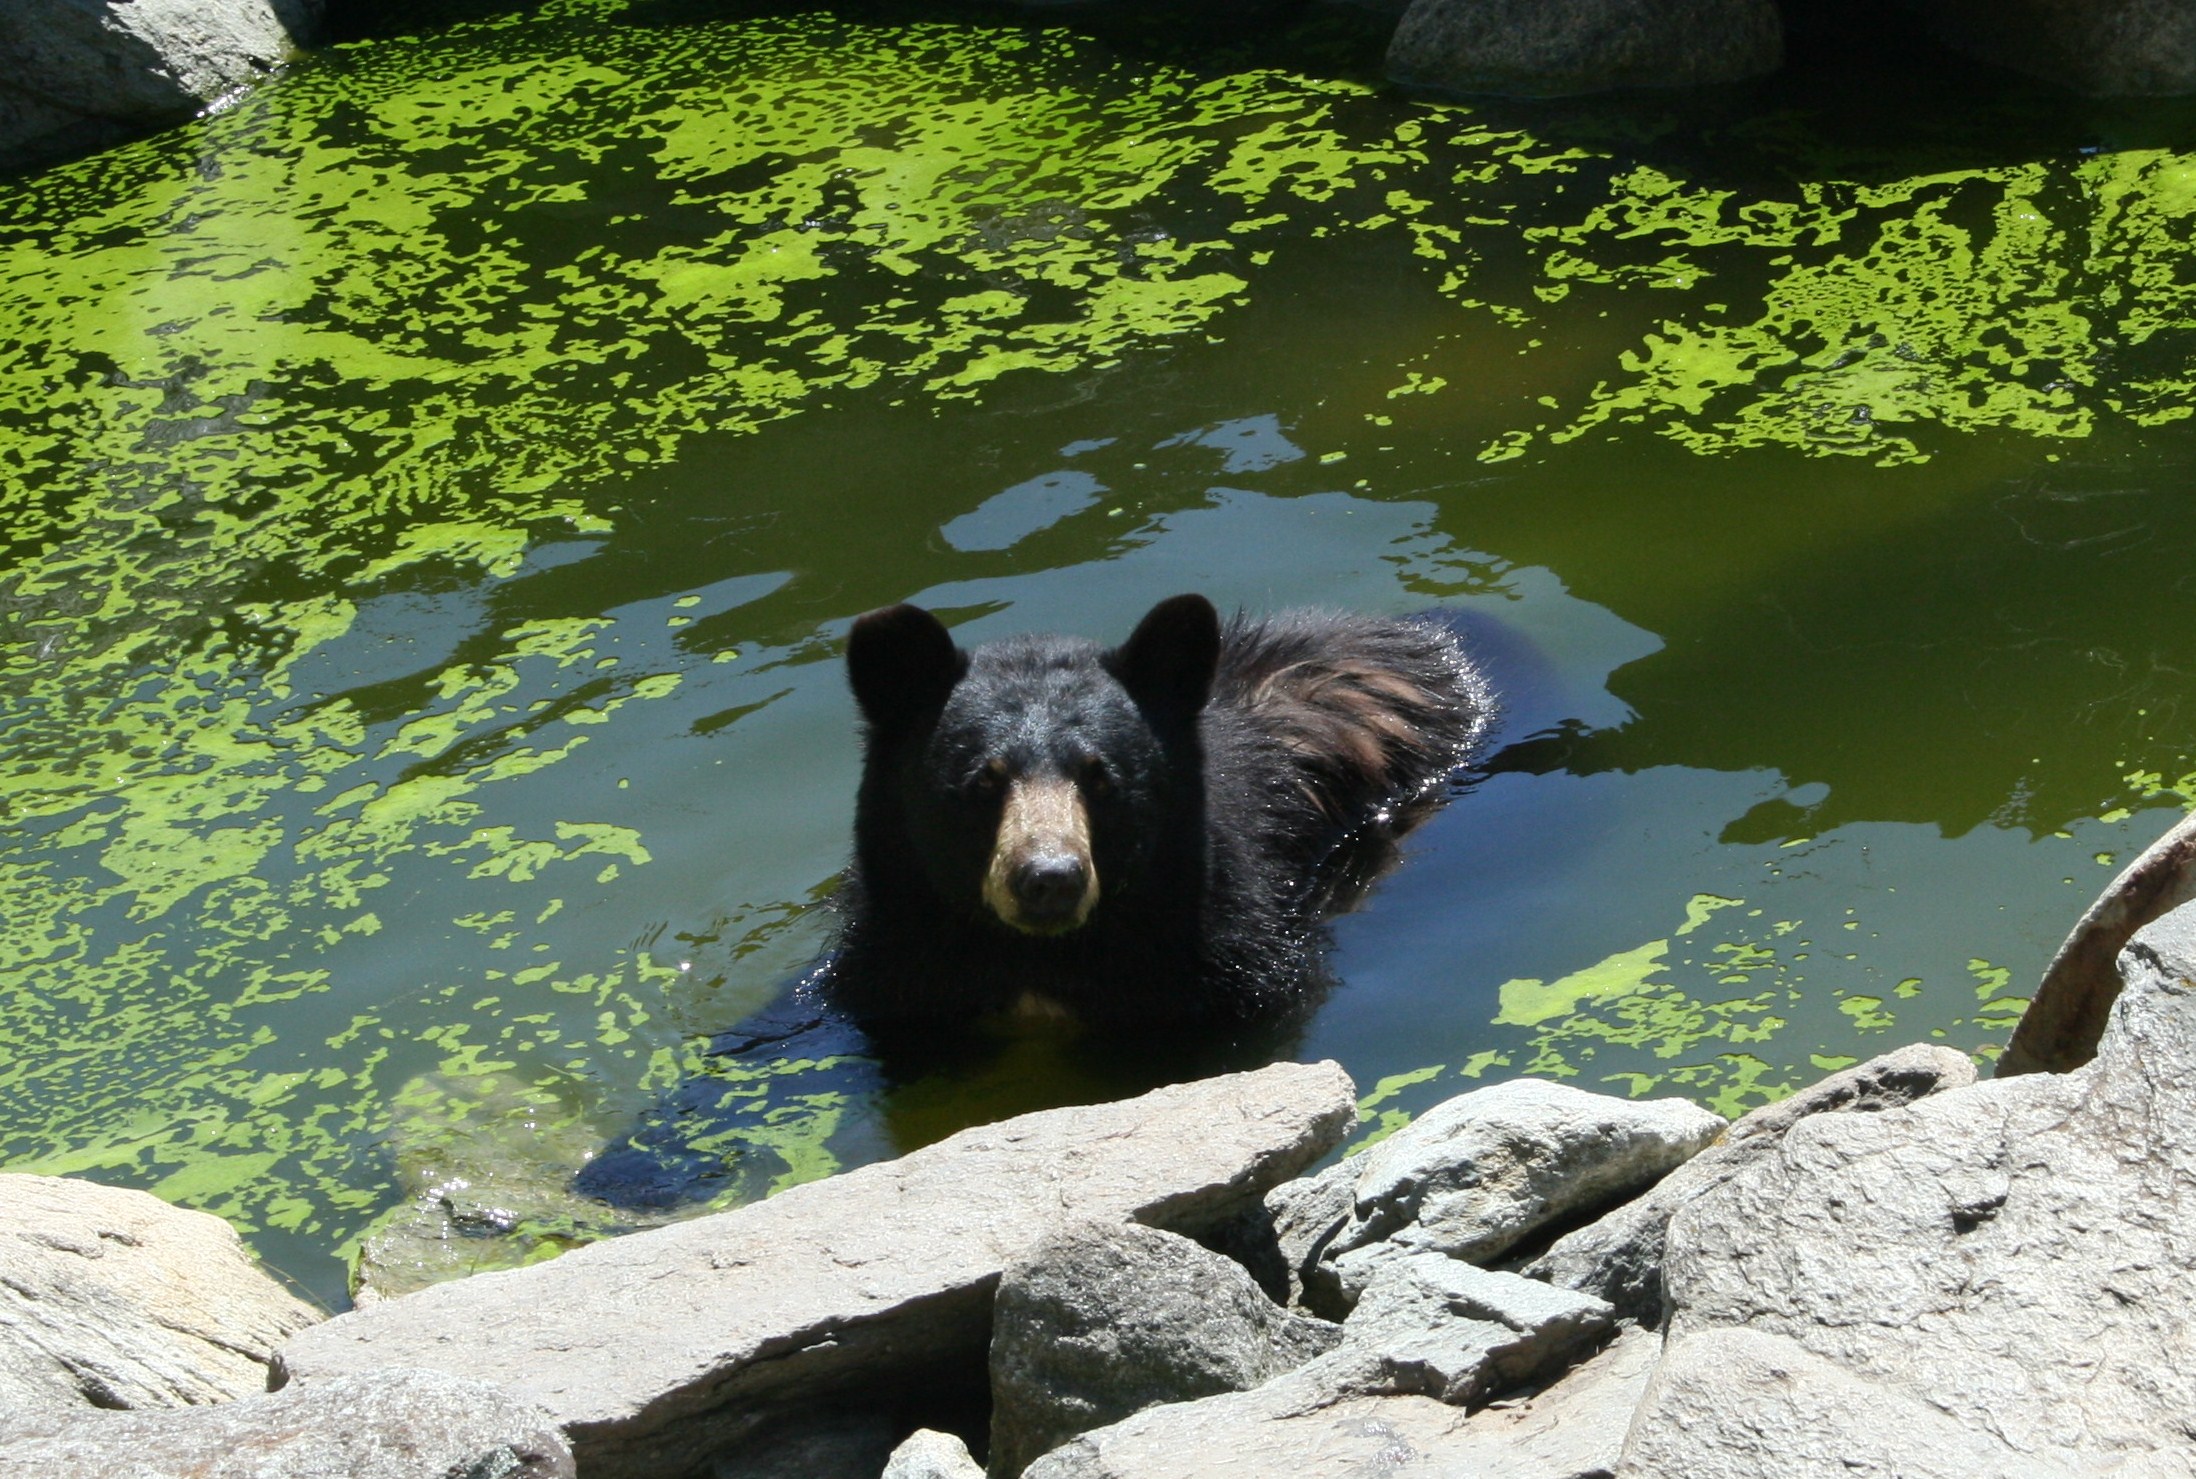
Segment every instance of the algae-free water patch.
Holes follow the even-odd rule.
[[[1908,467],[1985,436],[2058,451],[2187,415],[2194,162],[2155,145],[1848,177],[1790,130],[1727,141],[1746,167],[1696,170],[1635,133],[1404,102],[1332,77],[1126,59],[1064,30],[793,15],[675,25],[604,0],[334,51],[189,128],[0,188],[0,970],[0,1164],[123,1178],[234,1218],[295,1268],[353,1241],[470,1131],[542,1142],[526,1174],[551,1181],[675,1084],[705,1077],[739,1185],[762,1190],[893,1146],[828,1065],[705,1063],[708,1036],[766,1000],[820,942],[814,907],[840,857],[850,744],[828,660],[844,618],[931,580],[1023,577],[1120,558],[1154,538],[1158,477],[1194,454],[1230,487],[1457,498],[1458,475],[1379,487],[1380,456],[1400,443],[1495,479],[1607,437],[1676,445],[1708,462],[1764,448]],[[891,550],[863,544],[915,497],[889,475],[821,514],[752,467],[713,481],[730,447],[813,421],[822,465],[846,416],[950,428],[1003,407],[1212,400],[1201,358],[1278,315],[1313,314],[1325,299],[1399,292],[1427,331],[1361,365],[1319,364],[1324,441],[1260,404],[1180,413],[1161,436],[1058,455],[966,487]],[[1475,1019],[1516,1063],[1721,1023],[1779,1066],[1816,1052],[1741,988],[1706,1017],[1670,997],[1675,921],[1587,961],[1551,959]],[[1452,550],[1403,573],[1421,595],[1480,589],[1486,558]],[[2191,768],[2173,740],[2130,745],[2105,776],[2167,775]],[[1245,557],[1304,600],[1327,578],[1277,546]],[[1866,990],[1822,1032],[1870,1032],[1901,1000]]]

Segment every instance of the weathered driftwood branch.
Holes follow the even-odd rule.
[[[2091,1061],[2123,981],[2115,965],[2119,953],[2138,929],[2175,907],[2196,898],[2196,813],[2182,819],[2122,872],[2083,915],[2055,956],[1994,1070],[1998,1078],[2033,1072],[2066,1072]]]

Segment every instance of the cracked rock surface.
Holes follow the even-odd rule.
[[[1943,1046],[1916,1044],[1841,1071],[1785,1099],[1757,1108],[1731,1124],[1714,1143],[1629,1203],[1559,1240],[1525,1271],[1529,1276],[1608,1299],[1622,1317],[1659,1327],[1664,1315],[1662,1272],[1669,1222],[1678,1210],[1772,1154],[1792,1127],[1811,1114],[1872,1112],[1901,1107],[1929,1095],[1975,1083],[1976,1070],[1967,1055]]]
[[[88,1407],[154,1409],[219,1402],[264,1390],[272,1354],[283,1341],[324,1317],[263,1272],[226,1221],[170,1205],[146,1193],[73,1178],[0,1174],[0,1417],[37,1410]]]
[[[1793,1126],[1771,1156],[1686,1205],[1669,1224],[1670,1356],[1633,1428],[1624,1475],[1926,1473],[1931,1474],[2188,1473],[2196,1444],[2196,1140],[2196,906],[2185,906],[2139,932],[2120,958],[2126,983],[2093,1063],[2075,1073],[1995,1079],[1878,1114],[1818,1114]],[[1935,1467],[1851,1469],[1837,1455],[1912,1454],[1919,1417]]]

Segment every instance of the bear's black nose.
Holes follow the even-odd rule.
[[[1014,869],[1010,882],[1017,909],[1024,919],[1033,924],[1064,922],[1072,918],[1079,910],[1087,888],[1088,876],[1085,866],[1079,858],[1063,854],[1050,854],[1025,861]]]

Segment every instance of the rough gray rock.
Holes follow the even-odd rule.
[[[1816,1404],[1785,1450],[1774,1426],[1724,1425],[1672,1395],[1634,1433],[1638,1473],[1811,1472],[1814,1451],[1869,1453],[1881,1436],[1864,1416],[1868,1403],[1893,1399],[1941,1413],[1938,1429],[1982,1455],[2008,1450],[2024,1475],[2140,1461],[2161,1474],[2190,1452],[2189,1414],[2196,1409],[2196,1365],[2184,1359],[2196,1321],[2196,904],[2188,905],[2143,929],[2120,958],[2125,984],[2093,1063],[2076,1073],[1991,1080],[1876,1115],[1818,1114],[1795,1125],[1772,1155],[1693,1201],[1671,1220],[1666,1275],[1673,1344],[1726,1326],[1782,1339],[1887,1396]],[[1712,1395],[1713,1362],[1704,1360],[1696,1390]]]
[[[1508,1273],[1486,1271],[1438,1254],[1420,1253],[1392,1260],[1378,1271],[1343,1328],[1344,1348],[1317,1365],[1316,1376],[1333,1389],[1353,1395],[1388,1396],[1421,1395],[1453,1405],[1478,1407],[1495,1393],[1537,1382],[1612,1329],[1612,1309],[1601,1300]]]
[[[1613,1470],[1624,1435],[1660,1351],[1659,1336],[1634,1329],[1536,1395],[1472,1412],[1423,1397],[1341,1396],[1323,1386],[1314,1367],[1305,1368],[1252,1391],[1148,1410],[1121,1423],[1090,1433],[1041,1459],[1025,1472],[1025,1479],[1240,1479],[1244,1476],[1287,1476],[1292,1479],[1605,1479]]]
[[[1049,1238],[1003,1272],[995,1301],[990,1361],[993,1402],[990,1472],[1010,1479],[1034,1459],[1087,1430],[1110,1424],[1147,1407],[1249,1389],[1332,1349],[1343,1337],[1339,1326],[1290,1313],[1270,1301],[1241,1267],[1179,1235],[1131,1224],[1084,1224]]]
[[[1068,1219],[1135,1221],[1193,1234],[1238,1213],[1335,1144],[1355,1119],[1354,1088],[1337,1065],[1277,1066],[1158,1090],[1137,1100],[1039,1113],[964,1132],[900,1159],[792,1189],[759,1204],[579,1249],[549,1263],[447,1283],[342,1316],[292,1341],[278,1356],[278,1378],[308,1383],[383,1366],[432,1366],[493,1380],[544,1405],[560,1422],[591,1479],[697,1476],[792,1403],[825,1401],[858,1385],[867,1396],[929,1377],[957,1359],[982,1360],[999,1271]]]
[[[1291,1281],[1302,1286],[1305,1307],[1331,1318],[1347,1312],[1383,1261],[1426,1250],[1477,1264],[1498,1258],[1523,1238],[1557,1219],[1633,1195],[1691,1157],[1726,1127],[1721,1117],[1681,1099],[1630,1101],[1536,1080],[1514,1080],[1450,1099],[1343,1165],[1350,1180],[1350,1206],[1345,1222],[1326,1237],[1314,1236],[1316,1221],[1334,1205],[1331,1187],[1312,1188],[1290,1209],[1292,1247],[1317,1250],[1313,1259],[1297,1265]]]
[[[1388,76],[1405,84],[1448,91],[1556,97],[1630,87],[1694,86],[1738,80],[1774,71],[1782,62],[1783,28],[1773,0],[1413,0],[1393,35],[1386,62]]]
[[[1623,1329],[1609,1345],[1531,1397],[1501,1401],[1474,1414],[1459,1443],[1452,1446],[1442,1473],[1450,1479],[1605,1479],[1615,1470],[1626,1435],[1662,1351],[1662,1338],[1653,1331],[1631,1327]]]
[[[975,1461],[964,1442],[957,1435],[920,1428],[894,1449],[880,1479],[983,1479],[985,1469]]]
[[[1792,1126],[1807,1116],[1827,1112],[1874,1112],[1906,1105],[1931,1094],[1972,1084],[1977,1077],[1971,1059],[1953,1049],[1925,1044],[1906,1047],[1835,1074],[1779,1102],[1760,1107],[1734,1122],[1713,1145],[1669,1174],[1641,1196],[1558,1241],[1525,1271],[1528,1276],[1609,1300],[1619,1317],[1659,1326],[1663,1315],[1662,1267],[1669,1221],[1677,1210],[1772,1152]]]
[[[182,1412],[53,1412],[19,1419],[0,1430],[0,1479],[574,1479],[573,1460],[549,1415],[489,1385],[433,1371],[383,1371]]]
[[[264,1390],[272,1353],[287,1337],[324,1317],[262,1272],[230,1227],[218,1217],[173,1207],[146,1193],[69,1178],[0,1174],[0,1413],[81,1407],[164,1408],[222,1401]]]
[[[1330,1243],[1350,1225],[1360,1160],[1352,1156],[1314,1175],[1287,1182],[1266,1194],[1263,1208],[1286,1288],[1270,1290],[1292,1306],[1309,1308],[1315,1301],[1338,1315],[1345,1312],[1333,1296],[1332,1276],[1322,1277],[1320,1265]],[[1308,1291],[1307,1279],[1322,1286],[1319,1294]]]
[[[1919,8],[1945,42],[1980,59],[2030,74],[2091,95],[2170,95],[2196,92],[2196,9],[2183,0],[1921,0]]]
[[[0,8],[0,154],[37,158],[68,151],[73,143],[89,148],[188,117],[221,97],[268,75],[317,30],[323,0],[11,0]]]
[[[1869,1380],[1782,1337],[1746,1329],[1713,1329],[1674,1340],[1645,1393],[1619,1472],[1626,1479],[1849,1479],[1857,1475],[1904,1479],[2069,1479],[2106,1471],[2016,1451],[1990,1432],[1964,1425],[1894,1384]]]

